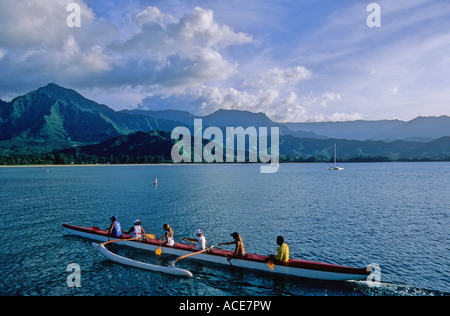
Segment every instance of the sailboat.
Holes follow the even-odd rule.
[[[329,167],[328,170],[344,170],[344,168],[342,167],[337,166],[336,162],[336,158],[337,154],[336,153],[336,143],[335,145],[335,150],[334,161],[334,165],[333,167]]]

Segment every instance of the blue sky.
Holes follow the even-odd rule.
[[[266,113],[272,119],[281,122],[399,119],[410,120],[418,116],[450,115],[450,2],[443,0],[377,0],[381,8],[381,28],[368,28],[366,21],[368,16],[367,7],[372,1],[348,0],[271,1],[267,0],[240,1],[232,0],[199,1],[173,0],[156,1],[96,0],[0,0],[0,99],[7,100],[52,82],[78,91],[87,97],[118,110],[134,108],[156,110],[171,108],[189,111],[203,116],[219,109],[235,109]],[[81,5],[81,28],[68,28],[65,22],[69,13],[64,9],[71,1]]]

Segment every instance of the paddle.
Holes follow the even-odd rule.
[[[210,251],[214,248],[214,245],[213,245],[209,247],[199,251],[189,254],[184,255],[177,258],[171,263],[171,265],[175,265],[175,263],[179,261],[188,257],[189,257],[203,253]]]
[[[105,245],[111,243],[123,241],[130,241],[139,239],[145,236],[146,237],[150,239],[156,239],[156,236],[153,234],[143,234],[142,236],[134,238],[124,239],[119,239],[108,241],[102,244],[103,245]]]
[[[162,254],[162,250],[161,243],[160,241],[159,246],[155,252],[156,255],[160,256]]]
[[[233,266],[231,262],[231,258],[230,260],[227,255],[221,246],[221,244],[219,244],[219,246],[225,256],[227,260],[230,264],[232,266]]]
[[[155,252],[156,255],[160,256],[162,253],[162,247],[161,249],[162,241],[163,241],[165,237],[163,236],[161,236],[160,239],[161,239],[159,245],[159,246]],[[166,231],[165,234],[168,234]]]
[[[272,260],[269,260],[267,263],[268,266],[273,272],[275,264],[274,263]]]

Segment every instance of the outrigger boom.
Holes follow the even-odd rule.
[[[233,266],[238,267],[298,277],[315,279],[339,281],[360,280],[365,280],[371,274],[372,266],[365,268],[355,268],[337,265],[294,259],[285,264],[276,263],[273,272],[265,262],[268,257],[266,256],[251,254],[244,256],[240,256],[233,258]],[[148,239],[141,242],[135,240],[129,241],[125,240],[120,242],[123,245],[150,251],[154,252],[161,246],[162,254],[181,256],[197,253],[193,246],[175,242],[174,246],[168,246],[161,244],[159,240]],[[71,234],[103,242],[109,240],[105,231],[95,227],[88,228],[74,225],[63,224],[64,230]],[[212,249],[211,251],[192,256],[192,259],[203,261],[216,263],[229,266],[226,256],[231,257],[234,252],[228,251],[223,251],[216,249]],[[110,253],[107,249],[100,246],[96,248],[103,254],[120,261],[125,264],[126,258]],[[182,271],[189,271],[176,268],[166,267],[159,267],[164,269],[160,272],[166,272],[170,269],[176,269]],[[126,235],[122,235],[123,239],[128,239],[132,236]],[[154,269],[149,266],[140,266],[144,268]]]

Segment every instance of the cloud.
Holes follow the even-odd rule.
[[[193,85],[179,93],[175,93],[173,89],[152,94],[142,100],[136,108],[149,110],[176,109],[188,111],[198,115],[207,115],[220,109],[233,110],[244,110],[254,112],[263,112],[271,119],[278,122],[298,122],[318,119],[323,120],[325,116],[318,116],[311,110],[319,107],[325,107],[329,104],[341,101],[341,95],[335,92],[326,91],[318,95],[312,92],[300,96],[296,91],[300,83],[308,80],[312,76],[311,71],[301,66],[283,68],[275,67],[249,77],[244,76],[243,83],[238,87],[223,87],[202,84],[197,86]],[[343,112],[340,116],[334,115],[331,119],[339,120],[346,116]],[[361,117],[352,114],[347,117]]]
[[[330,1],[325,11],[322,5],[263,1],[257,3],[233,1],[229,3],[205,1],[193,2],[154,0],[151,6],[143,5],[146,1],[131,2],[78,0],[82,10],[82,28],[68,28],[66,5],[72,0],[22,1],[2,0],[0,4],[0,98],[12,97],[52,82],[78,90],[86,96],[116,109],[141,107],[154,109],[175,108],[188,110],[196,114],[208,114],[220,108],[264,112],[273,119],[281,122],[292,121],[399,118],[408,119],[420,115],[448,115],[450,57],[449,4],[445,1],[418,0],[378,1],[382,9],[382,28],[373,29],[366,26],[367,11],[365,3],[340,4]]]
[[[8,0],[0,1],[0,45],[9,49],[41,49],[46,47],[51,48],[58,48],[60,44],[68,35],[72,33],[72,29],[68,27],[66,22],[69,12],[66,11],[67,5],[74,1],[66,0],[50,0],[42,1],[24,0],[18,1]],[[81,8],[81,18],[84,24],[87,28],[93,21],[95,16],[91,9],[82,1],[78,1]]]
[[[92,11],[84,2],[80,2],[82,15],[82,28],[69,28],[66,24],[67,15],[66,6],[70,1],[53,0],[40,2],[25,0],[23,1],[3,1],[0,5],[0,46],[7,51],[15,51],[9,59],[1,58],[0,83],[5,83],[3,93],[16,89],[35,89],[37,85],[43,85],[50,81],[81,90],[94,86],[112,90],[124,87],[147,87],[147,94],[154,90],[178,93],[189,87],[199,86],[209,81],[226,80],[237,73],[238,63],[226,60],[220,50],[233,45],[249,44],[253,40],[248,34],[233,31],[231,27],[219,24],[215,21],[213,11],[196,7],[178,19],[162,12],[156,7],[148,7],[137,13],[132,21],[136,28],[126,27],[128,33],[118,36],[120,27],[102,19],[97,19]],[[41,74],[27,77],[26,73]]]
[[[180,41],[188,46],[194,45],[209,48],[213,48],[217,49],[233,45],[243,44],[252,41],[252,37],[241,32],[237,33],[232,30],[229,26],[217,24],[214,20],[214,15],[212,10],[205,10],[196,6],[192,12],[181,19],[180,23],[174,25],[171,29],[174,35],[173,37],[180,40]]]
[[[333,92],[325,92],[322,96],[322,100],[320,103],[323,107],[327,107],[328,103],[333,102],[340,101],[341,99],[341,95]]]
[[[144,10],[138,13],[135,18],[135,22],[142,31],[143,26],[154,23],[163,27],[170,23],[176,23],[176,19],[172,15],[168,14],[164,14],[159,8],[153,6],[149,6]]]
[[[127,82],[131,85],[140,85],[144,84],[157,85],[159,89],[169,90],[174,89],[179,92],[189,87],[200,85],[208,81],[219,80],[225,80],[237,73],[238,64],[226,60],[219,50],[229,46],[249,43],[253,40],[249,35],[239,32],[235,32],[228,26],[215,23],[213,11],[197,7],[177,21],[173,16],[164,14],[157,8],[149,7],[137,14],[135,21],[140,31],[123,43],[112,46],[112,50],[119,52],[122,56],[127,56],[128,63],[133,64],[137,63],[144,71],[138,71],[134,80]],[[125,67],[133,69],[129,65]]]
[[[72,13],[67,11],[67,5],[74,1],[64,0],[34,1],[30,0],[16,1],[0,1],[0,45],[9,53],[0,60],[0,94],[24,93],[50,82],[55,82],[73,88],[81,88],[92,84],[89,79],[94,75],[111,69],[111,61],[104,49],[103,42],[110,37],[114,27],[109,23],[95,19],[95,13],[82,1],[77,1],[81,9],[82,28],[72,28],[67,26],[67,16]]]
[[[233,110],[244,110],[252,112],[263,112],[271,119],[278,122],[300,122],[314,119],[315,118],[307,113],[310,108],[318,104],[321,99],[310,95],[301,97],[292,91],[288,91],[272,89],[259,89],[252,92],[245,90],[233,88],[220,88],[216,86],[208,86],[204,85],[188,92],[178,95],[166,95],[156,94],[143,99],[137,108],[148,110],[160,110],[168,108],[189,111],[198,115],[206,115],[214,112],[220,109]]]
[[[311,121],[318,122],[333,122],[352,121],[361,120],[363,119],[363,115],[359,113],[342,113],[336,112],[330,115],[319,115],[312,117]]]
[[[64,42],[60,55],[59,64],[65,64],[69,67],[67,69],[76,69],[80,76],[83,71],[89,70],[91,72],[102,72],[111,69],[111,62],[109,58],[103,51],[102,47],[97,45],[93,46],[86,50],[82,50],[79,44],[74,37],[70,34]]]
[[[341,100],[325,98],[320,102],[324,109],[315,115],[308,113],[312,116],[331,118],[336,110],[339,113],[358,113],[366,119],[399,119],[408,120],[421,115],[448,115],[448,100],[445,86],[450,85],[448,73],[450,69],[448,54],[450,47],[449,17],[450,11],[450,4],[446,1],[415,0],[411,1],[390,1],[382,0],[377,2],[382,6],[382,28],[370,28],[364,23],[367,16],[366,4],[357,3],[339,8],[330,14],[324,23],[307,34],[300,45],[292,50],[291,57],[301,56],[301,62],[315,74],[305,84],[316,95],[321,95],[319,87],[326,91],[333,91],[340,96]],[[442,95],[441,100],[436,102],[436,95]]]
[[[310,71],[304,67],[300,66],[296,67],[292,67],[281,69],[278,67],[273,68],[263,74],[247,79],[243,84],[244,87],[263,87],[285,85],[296,85],[299,81],[307,79],[310,75]]]

